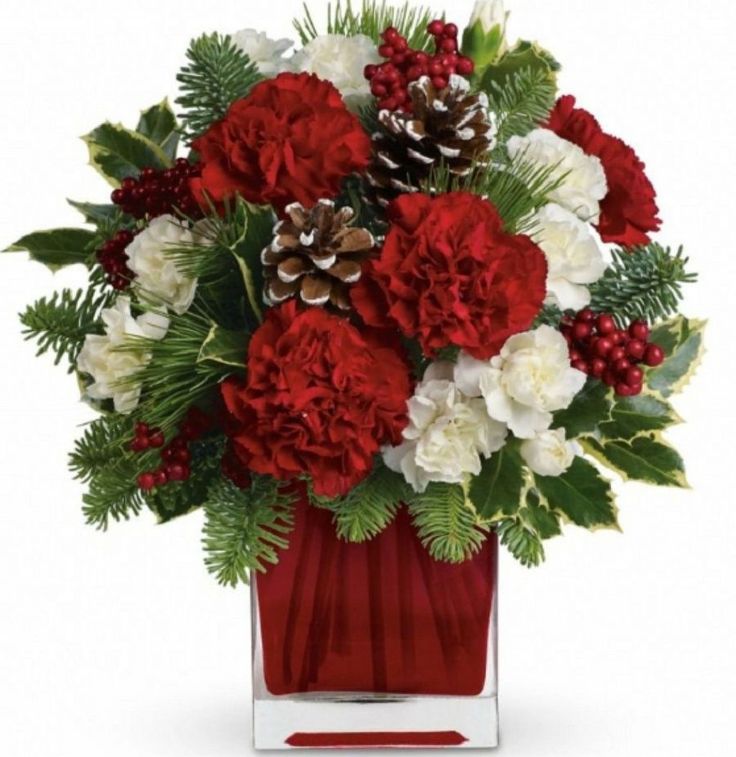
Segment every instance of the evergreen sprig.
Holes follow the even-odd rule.
[[[501,521],[495,528],[499,536],[502,545],[507,547],[510,553],[525,567],[537,567],[546,559],[542,540],[535,530],[518,518]]]
[[[101,530],[107,530],[111,520],[118,522],[139,515],[145,504],[142,492],[137,481],[138,476],[146,470],[145,458],[135,459],[130,455],[122,455],[115,461],[99,470],[90,478],[88,490],[83,496],[83,510],[87,523]]]
[[[423,7],[413,7],[408,1],[398,6],[389,5],[385,0],[363,0],[359,10],[354,9],[351,0],[337,0],[334,4],[328,3],[327,33],[347,36],[366,35],[378,43],[381,35],[388,27],[395,27],[407,40],[410,48],[417,50],[430,50],[433,40],[426,29],[435,16],[430,9]],[[294,26],[304,46],[321,34],[306,2],[304,8],[304,19],[294,19]]]
[[[69,457],[69,468],[79,481],[88,482],[97,475],[105,468],[114,464],[121,456],[126,454],[125,444],[133,438],[133,430],[134,422],[130,416],[114,415],[104,415],[86,426],[83,436],[76,443],[73,451]]]
[[[683,298],[682,286],[697,281],[698,275],[686,269],[689,261],[681,247],[676,254],[656,242],[630,251],[614,250],[612,264],[601,279],[591,286],[592,306],[596,310],[613,313],[621,323],[641,318],[653,323],[676,313]]]
[[[524,135],[536,127],[548,117],[555,103],[556,91],[555,84],[548,71],[541,69],[524,69],[508,77],[502,86],[496,82],[491,82],[488,93],[491,110],[498,116],[498,139],[499,149],[505,149],[506,142],[514,135]]]
[[[55,355],[55,365],[66,359],[69,363],[69,372],[72,372],[87,335],[99,331],[101,327],[100,316],[102,309],[110,305],[113,297],[111,292],[92,287],[85,291],[81,289],[75,292],[68,289],[55,293],[49,298],[43,298],[27,308],[19,317],[23,326],[23,335],[26,340],[37,340],[39,356],[50,351]]]
[[[203,35],[192,41],[187,52],[188,63],[176,77],[181,86],[181,95],[176,101],[184,110],[181,117],[190,140],[202,134],[215,122],[224,116],[232,103],[245,97],[256,83],[262,79],[258,69],[242,51],[235,45],[230,36],[215,33]]]
[[[203,544],[207,555],[205,561],[208,570],[215,575],[220,584],[234,587],[241,583],[248,584],[250,571],[264,572],[268,564],[275,564],[278,559],[277,551],[288,547],[288,536],[293,528],[292,498],[279,490],[279,483],[270,477],[256,477],[249,489],[241,490],[228,480],[221,478],[211,488],[204,506],[205,516]]]
[[[330,499],[309,493],[312,504],[329,510],[333,512],[338,538],[355,543],[362,543],[375,537],[388,527],[395,517],[400,505],[411,498],[412,493],[402,476],[386,468],[379,459],[369,477],[359,484],[345,496],[337,499]]]
[[[475,511],[467,502],[464,490],[460,486],[434,483],[430,485],[423,494],[414,494],[408,504],[413,521],[418,531],[419,537],[434,559],[451,563],[460,563],[470,558],[480,550],[487,536],[486,529],[480,526]]]

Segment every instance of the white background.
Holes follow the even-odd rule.
[[[561,86],[602,119],[605,128],[630,140],[645,160],[659,192],[666,241],[685,244],[703,278],[687,297],[686,312],[710,319],[708,361],[677,407],[690,423],[670,435],[687,458],[693,492],[618,486],[624,535],[573,533],[549,545],[547,566],[529,573],[504,556],[501,579],[501,714],[504,757],[631,755],[724,757],[734,753],[736,692],[736,539],[734,533],[734,363],[736,126],[733,38],[736,13],[726,0],[703,3],[643,0],[515,0],[510,35],[536,37],[565,64]],[[0,754],[9,757],[230,757],[249,754],[249,615],[247,590],[220,590],[201,564],[199,515],[159,529],[148,516],[100,534],[84,526],[80,510],[81,487],[66,474],[66,454],[89,412],[79,401],[74,380],[21,341],[15,314],[36,297],[81,280],[75,270],[55,276],[17,254],[0,258],[0,473]],[[86,164],[85,148],[77,137],[107,118],[134,125],[138,110],[175,93],[174,77],[190,38],[204,30],[232,31],[252,25],[286,37],[300,2],[144,0],[5,0],[0,18],[0,247],[35,229],[78,223],[64,198],[104,201],[109,189]],[[462,25],[468,16],[472,0],[462,0],[450,15]]]

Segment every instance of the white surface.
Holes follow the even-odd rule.
[[[693,493],[622,486],[621,519],[627,535],[571,533],[550,545],[547,566],[530,573],[504,558],[501,581],[501,720],[503,757],[690,756],[724,757],[734,753],[733,714],[736,703],[733,452],[734,404],[733,311],[736,274],[733,222],[736,180],[733,33],[736,14],[730,2],[515,0],[511,33],[538,37],[566,66],[561,84],[599,117],[606,128],[628,139],[644,157],[657,188],[666,225],[662,239],[685,244],[702,273],[702,283],[689,294],[687,312],[711,318],[707,364],[677,407],[690,423],[671,435],[688,460]],[[0,754],[9,757],[230,757],[249,754],[249,632],[247,593],[220,590],[202,568],[198,516],[158,529],[148,516],[100,535],[82,525],[79,487],[66,473],[65,456],[88,413],[77,401],[74,381],[20,340],[15,315],[29,301],[77,278],[75,271],[53,276],[19,256],[0,258],[2,500],[0,506]],[[85,149],[77,137],[107,118],[133,123],[139,109],[175,93],[174,77],[190,37],[205,30],[259,26],[283,37],[300,3],[172,0],[107,2],[96,0],[5,0],[0,26],[0,242],[7,243],[34,229],[78,222],[63,197],[103,201],[108,189],[86,165]],[[472,2],[453,2],[455,20],[463,24]]]

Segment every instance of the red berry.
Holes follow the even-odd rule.
[[[598,333],[604,336],[613,334],[616,329],[616,325],[614,319],[609,315],[603,314],[598,317],[596,323]]]
[[[650,367],[657,367],[663,364],[665,360],[665,354],[663,349],[659,345],[651,344],[647,346],[644,358],[646,365]]]
[[[625,376],[630,368],[632,367],[630,361],[624,358],[616,361],[614,368],[615,372],[621,376]]]
[[[628,384],[624,383],[618,383],[615,387],[616,394],[623,397],[629,397],[633,395],[632,388]]]
[[[592,323],[596,317],[594,312],[590,309],[584,309],[577,314],[576,319],[578,321],[588,323]]]
[[[439,46],[439,50],[443,52],[450,53],[456,52],[458,48],[456,40],[448,38],[441,39]]]
[[[429,64],[428,69],[428,74],[432,77],[440,76],[444,73],[444,68],[439,61],[434,60]]]
[[[615,386],[617,382],[617,378],[615,374],[612,370],[608,369],[603,373],[602,379],[605,384],[609,386]]]
[[[572,367],[577,370],[587,374],[590,372],[590,365],[584,360],[577,360],[572,363]]]
[[[407,70],[407,80],[410,82],[416,81],[421,78],[423,72],[421,67],[417,65],[414,65]]]
[[[441,20],[438,19],[431,22],[428,26],[427,30],[429,34],[433,36],[437,36],[441,35],[444,31],[445,27],[445,23]]]
[[[592,325],[588,323],[582,322],[576,322],[572,329],[572,334],[575,340],[581,341],[587,339],[592,333]]]
[[[190,476],[190,469],[184,464],[175,463],[168,465],[166,471],[170,481],[179,482],[186,481]]]
[[[381,98],[388,94],[388,90],[385,85],[384,85],[375,81],[371,85],[371,90],[372,94],[376,97]]]
[[[454,39],[458,37],[459,30],[457,25],[453,23],[449,23],[445,25],[443,32],[445,36],[449,38]]]
[[[393,45],[402,38],[401,36],[396,28],[392,27],[388,27],[381,36],[386,43]]]
[[[597,340],[594,347],[594,351],[596,355],[602,358],[607,357],[614,347],[614,345],[611,339],[607,337],[604,337]]]
[[[381,57],[388,58],[392,58],[395,52],[394,47],[388,44],[384,44],[378,48],[378,52]]]
[[[146,437],[137,437],[130,443],[130,449],[134,452],[139,453],[144,451],[148,449],[149,445],[149,439]]]
[[[144,473],[139,476],[138,477],[137,481],[139,488],[145,491],[150,491],[154,489],[156,485],[155,477],[153,473]]]
[[[623,345],[627,340],[628,335],[626,331],[621,330],[617,329],[610,335],[615,345]]]
[[[583,358],[582,354],[576,349],[571,349],[570,354],[570,362],[573,363],[578,360],[582,360]]]
[[[163,447],[165,443],[165,439],[164,435],[161,431],[157,431],[159,432],[154,433],[149,437],[148,442],[152,448],[159,449]]]
[[[636,361],[641,361],[644,357],[646,350],[646,344],[638,339],[631,339],[626,346],[626,350],[628,357]]]
[[[156,486],[162,486],[168,483],[168,476],[165,470],[163,468],[154,472],[154,477]]]
[[[609,364],[614,365],[619,361],[625,358],[626,354],[625,349],[619,346],[615,346],[609,353],[607,357]]]
[[[371,80],[377,75],[378,71],[378,66],[370,64],[365,67],[364,71],[364,75],[367,80]]]
[[[463,76],[469,76],[473,74],[475,69],[475,63],[469,58],[465,57],[461,57],[457,63],[456,69],[457,73]]]
[[[443,76],[437,76],[432,78],[432,82],[433,86],[438,90],[444,90],[448,85],[448,79]]]
[[[631,387],[643,385],[644,373],[639,367],[633,366],[627,370],[626,377],[626,383]]]
[[[647,342],[650,336],[650,328],[646,322],[639,320],[632,323],[629,328],[629,333],[632,338],[643,342]]]
[[[601,378],[606,370],[607,364],[602,358],[597,358],[592,361],[591,366],[591,375],[597,378]]]
[[[188,464],[191,460],[191,453],[186,449],[182,449],[180,450],[176,450],[174,456],[174,460],[179,463]]]

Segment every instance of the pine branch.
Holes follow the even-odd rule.
[[[205,505],[204,546],[207,556],[205,562],[208,570],[216,576],[220,584],[234,587],[241,583],[248,584],[250,570],[264,572],[268,564],[275,564],[278,560],[278,550],[288,548],[288,535],[293,527],[292,498],[280,492],[278,482],[268,477],[257,477],[249,490],[241,490],[231,482],[221,478],[211,488]]]
[[[428,25],[436,16],[431,10],[423,7],[414,8],[410,3],[406,2],[399,6],[391,6],[384,0],[363,0],[359,11],[354,10],[351,0],[337,0],[334,4],[328,3],[328,12],[327,33],[347,36],[366,35],[378,43],[382,32],[391,26],[397,29],[408,41],[410,48],[417,50],[430,50],[433,40],[427,31]],[[304,19],[294,19],[294,25],[304,46],[320,34],[307,4],[304,4]]]
[[[241,50],[235,45],[230,37],[215,33],[192,40],[187,55],[189,63],[178,73],[177,80],[181,86],[181,95],[175,102],[185,110],[181,116],[188,136],[191,140],[202,134],[214,123],[224,117],[232,103],[245,97],[256,83],[262,78],[257,68]]]
[[[391,471],[378,459],[370,476],[353,489],[347,496],[337,499],[330,499],[317,496],[310,492],[311,503],[315,506],[327,509],[333,512],[338,538],[355,543],[362,543],[375,537],[388,527],[395,517],[400,505],[413,495],[402,476]]]
[[[144,500],[136,479],[146,468],[143,456],[137,460],[126,454],[110,465],[101,469],[90,479],[88,492],[83,496],[83,511],[88,524],[95,526],[100,530],[107,530],[111,520],[118,522],[139,515],[144,505]]]
[[[69,467],[76,479],[86,483],[99,474],[101,470],[112,465],[127,453],[125,446],[134,437],[134,422],[131,416],[107,415],[99,418],[86,426],[83,436],[76,442],[74,450],[69,457]]]
[[[510,137],[517,135],[525,135],[546,120],[555,104],[556,90],[554,82],[547,71],[542,69],[523,69],[507,79],[503,87],[492,80],[489,93],[490,109],[498,115],[498,144],[503,148]]]
[[[596,310],[613,313],[620,322],[643,319],[652,323],[676,313],[683,298],[682,286],[697,281],[697,274],[687,271],[689,261],[681,247],[676,254],[656,242],[628,252],[621,250],[614,251],[612,264],[601,279],[590,287],[592,296],[592,307]]]
[[[80,351],[88,334],[97,332],[101,330],[100,316],[102,309],[109,306],[113,298],[113,292],[100,292],[97,288],[93,287],[85,291],[80,289],[76,292],[66,289],[61,292],[54,293],[50,299],[43,298],[27,308],[20,318],[23,328],[23,335],[26,340],[36,340],[38,344],[37,356],[51,351],[55,356],[55,365],[66,359],[69,363],[69,372],[73,371]]]
[[[537,533],[520,519],[511,519],[500,522],[496,527],[502,545],[506,546],[514,557],[525,567],[538,567],[545,559],[544,547],[541,539]]]
[[[420,539],[434,559],[451,563],[460,563],[470,558],[479,551],[487,536],[485,529],[480,526],[475,511],[468,504],[462,487],[443,484],[431,484],[424,494],[413,494],[409,504],[410,511]]]

